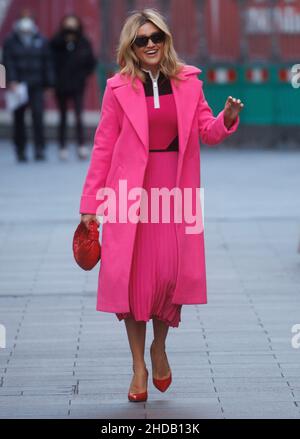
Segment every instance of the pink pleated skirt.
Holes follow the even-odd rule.
[[[120,321],[127,317],[132,317],[137,321],[148,321],[154,317],[161,320],[169,326],[178,327],[181,320],[181,311],[182,305],[171,303],[176,284],[178,264],[178,252],[176,232],[174,218],[174,197],[170,196],[170,222],[162,222],[162,202],[160,198],[159,218],[158,222],[151,222],[151,188],[164,188],[173,189],[176,185],[176,177],[178,158],[178,151],[159,152],[149,152],[149,156],[143,186],[148,192],[148,222],[139,221],[137,224],[129,286],[129,294],[130,312],[115,314]]]

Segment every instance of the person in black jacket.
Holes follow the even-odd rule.
[[[35,153],[35,160],[45,160],[45,145],[43,115],[44,111],[44,104],[43,97],[44,89],[54,87],[54,69],[50,47],[46,38],[42,36],[32,16],[28,15],[20,15],[14,24],[12,31],[4,41],[2,62],[6,70],[7,85],[11,90],[15,90],[17,84],[21,82],[27,83],[29,102],[14,110],[13,119],[13,135],[17,159],[23,162],[28,160],[25,153],[27,139],[24,119],[26,108],[30,107],[32,115]]]
[[[60,147],[60,155],[61,159],[66,159],[68,155],[68,150],[66,146],[66,124],[67,104],[69,100],[73,100],[76,118],[77,150],[79,158],[84,159],[88,157],[89,150],[85,145],[84,132],[82,120],[82,115],[84,94],[87,77],[94,71],[97,61],[95,57],[90,43],[88,39],[84,34],[82,22],[75,14],[67,14],[61,21],[59,30],[50,42],[54,58],[56,77],[55,91],[57,102],[60,112],[60,121],[58,134]]]

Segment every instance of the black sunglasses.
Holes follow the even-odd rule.
[[[157,32],[153,33],[149,36],[139,36],[134,40],[132,44],[136,44],[136,46],[141,47],[146,47],[148,44],[149,38],[155,44],[165,41],[166,34],[162,31]]]

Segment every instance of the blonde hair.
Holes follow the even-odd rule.
[[[145,73],[141,70],[139,60],[132,47],[132,43],[136,37],[139,28],[147,22],[150,22],[166,34],[163,51],[163,56],[160,65],[160,69],[163,74],[170,79],[181,80],[178,75],[185,64],[184,60],[180,59],[175,50],[173,42],[173,38],[168,26],[163,16],[158,11],[156,8],[147,8],[140,11],[132,11],[123,26],[120,36],[119,43],[116,50],[117,54],[117,62],[120,68],[118,72],[122,75],[128,75],[131,79],[131,85],[135,88],[134,82],[137,77],[140,78],[143,83],[145,82]]]

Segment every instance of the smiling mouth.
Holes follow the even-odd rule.
[[[145,55],[149,57],[155,57],[157,55],[158,51],[157,49],[157,51],[149,52],[145,52]]]

